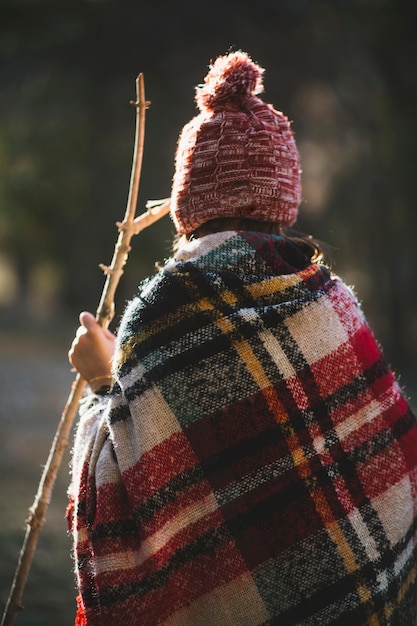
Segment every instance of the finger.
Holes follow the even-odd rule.
[[[74,341],[71,346],[68,352],[68,358],[71,364],[73,365],[73,358],[75,350],[75,341]]]
[[[84,335],[88,332],[87,328],[84,326],[79,326],[77,329],[75,337],[78,338]]]

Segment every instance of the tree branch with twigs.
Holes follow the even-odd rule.
[[[143,73],[136,78],[136,101],[131,103],[136,107],[136,117],[135,138],[129,192],[124,220],[116,223],[119,232],[110,266],[101,265],[106,277],[96,314],[96,319],[103,328],[107,328],[114,316],[114,303],[115,293],[131,248],[130,243],[132,236],[151,225],[169,212],[169,200],[155,203],[147,202],[147,211],[135,218],[143,155],[146,110],[150,104],[145,98]],[[57,429],[33,504],[29,510],[26,533],[20,553],[13,581],[0,626],[11,626],[14,622],[17,612],[22,609],[22,599],[26,583],[35,552],[40,531],[44,523],[58,471],[69,440],[70,433],[86,383],[78,374],[73,383]]]

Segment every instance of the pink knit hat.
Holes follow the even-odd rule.
[[[252,61],[247,54],[239,51],[217,58],[206,77],[204,83],[196,88],[196,100],[200,113],[184,126],[178,142],[171,200],[171,213],[178,232],[182,234],[190,233],[208,220],[221,217],[243,217],[263,221],[272,221],[284,226],[292,225],[296,221],[301,195],[300,168],[299,155],[288,119],[256,96],[263,91],[262,77],[264,70]]]

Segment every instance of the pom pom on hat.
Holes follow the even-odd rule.
[[[301,197],[300,166],[298,150],[287,118],[256,96],[263,91],[263,69],[251,60],[247,54],[239,51],[217,58],[206,76],[203,84],[197,87],[195,99],[200,113],[183,127],[178,143],[171,199],[171,214],[178,232],[182,234],[190,233],[207,221],[221,217],[243,217],[255,220],[276,222],[283,226],[289,226],[295,222]]]
[[[263,92],[263,86],[262,77],[264,69],[252,61],[247,54],[241,52],[237,52],[227,56],[219,57],[211,67],[209,72],[206,77],[204,83],[196,88],[196,102],[201,112],[206,111],[213,111],[224,106],[227,101],[244,104],[247,99]]]

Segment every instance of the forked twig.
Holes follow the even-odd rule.
[[[57,474],[64,452],[68,445],[70,431],[75,418],[85,385],[85,381],[78,374],[74,381],[60,420],[38,488],[34,502],[29,511],[26,533],[20,553],[12,585],[0,626],[10,626],[14,621],[17,612],[22,609],[21,602],[26,582],[32,562],[41,528],[44,522]],[[145,122],[145,113],[150,104],[145,99],[143,74],[139,74],[136,80],[136,101],[131,103],[136,107],[136,123],[133,159],[128,200],[123,222],[117,224],[119,233],[110,266],[101,266],[107,276],[95,318],[103,328],[107,328],[114,315],[114,295],[130,250],[130,239],[136,234],[159,219],[169,211],[169,201],[163,202],[157,206],[152,206],[143,214],[135,219],[135,215],[143,154]]]

